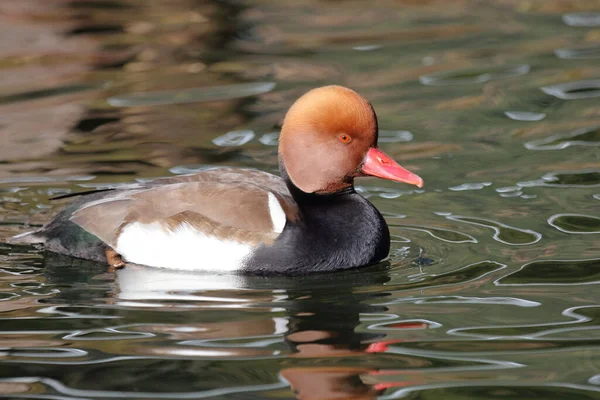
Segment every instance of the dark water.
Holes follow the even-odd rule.
[[[287,399],[399,398],[406,399],[600,399],[600,1],[328,1],[69,0],[1,0],[0,13],[0,240],[44,223],[64,205],[48,197],[141,179],[189,172],[213,165],[243,166],[275,171],[277,134],[284,112],[294,99],[313,86],[335,83],[353,87],[373,102],[380,119],[382,148],[426,180],[423,190],[377,180],[360,180],[358,189],[386,214],[394,239],[391,259],[382,265],[341,274],[291,279],[269,279],[194,275],[131,267],[111,275],[105,267],[44,253],[31,247],[0,244],[0,392],[3,399],[170,399],[174,398]]]

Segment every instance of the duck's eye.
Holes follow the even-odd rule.
[[[349,135],[345,134],[340,134],[339,137],[338,137],[341,142],[346,144],[351,142],[352,138]]]

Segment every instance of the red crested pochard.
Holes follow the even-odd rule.
[[[286,114],[279,139],[279,166],[281,177],[257,170],[222,168],[80,195],[41,230],[16,236],[13,241],[44,244],[46,249],[71,256],[109,263],[115,266],[131,263],[156,267],[198,271],[223,271],[240,273],[298,275],[347,269],[376,263],[387,257],[391,245],[387,224],[377,209],[354,190],[354,177],[370,176],[422,186],[422,179],[399,165],[377,147],[378,131],[377,117],[370,103],[354,91],[340,86],[326,86],[309,91],[295,102]]]

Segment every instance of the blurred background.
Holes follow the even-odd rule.
[[[337,399],[349,398],[464,399],[600,399],[600,214],[600,1],[584,0],[285,0],[1,0],[0,5],[0,241],[46,223],[65,203],[47,200],[53,196],[219,166],[251,167],[277,173],[277,138],[285,111],[298,96],[319,85],[338,84],[352,87],[372,102],[379,117],[381,147],[407,168],[425,178],[423,190],[371,179],[358,180],[356,188],[385,214],[393,235],[392,256],[382,265],[332,276],[283,279],[199,276],[132,267],[109,275],[102,266],[56,256],[32,247],[0,244],[0,397],[5,398],[78,399],[128,398]]]

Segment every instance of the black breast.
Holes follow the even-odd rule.
[[[273,244],[260,246],[247,261],[244,272],[254,274],[302,275],[317,272],[329,272],[374,264],[388,256],[390,244],[389,230],[385,221],[376,208],[364,198],[352,190],[342,193],[327,195],[305,194],[294,197],[300,207],[300,220],[295,223],[288,222],[283,232]]]

